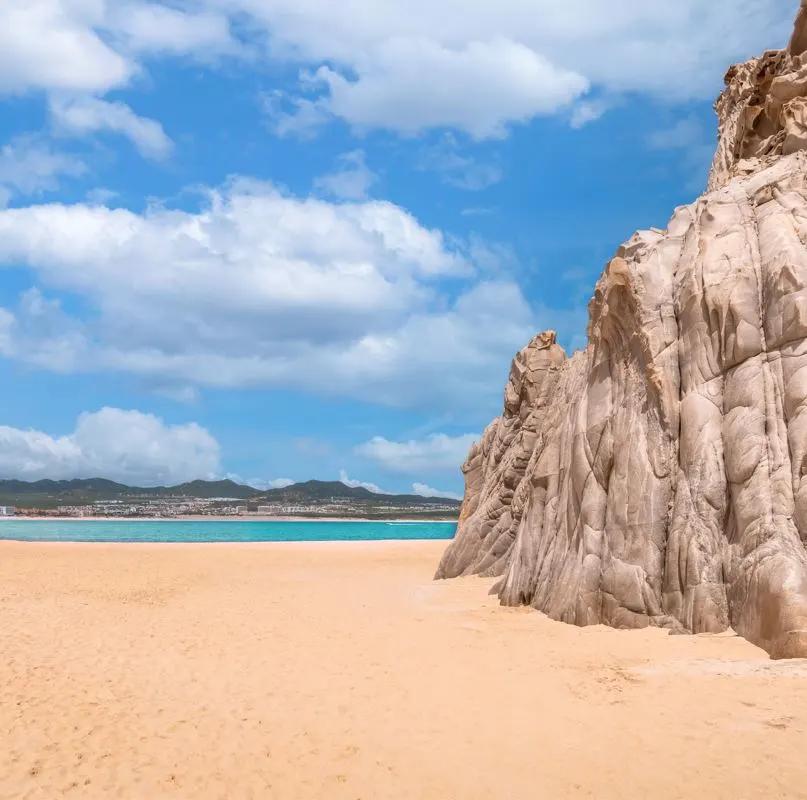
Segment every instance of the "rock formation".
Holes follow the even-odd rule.
[[[598,282],[591,304],[587,348],[568,359],[550,331],[535,338],[515,359],[505,393],[504,415],[490,425],[464,465],[466,489],[459,528],[438,569],[438,579],[471,574],[502,576],[496,588],[504,605],[531,605],[555,619],[579,625],[603,623],[624,629],[657,625],[683,632],[716,632],[731,628],[777,657],[807,657],[807,185],[807,0],[803,1],[790,46],[728,70],[725,89],[717,103],[719,143],[705,196],[676,211],[666,231],[639,232],[620,248]]]

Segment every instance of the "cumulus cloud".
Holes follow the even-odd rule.
[[[119,102],[113,102],[91,97],[75,97],[70,99],[56,98],[51,99],[50,109],[53,120],[59,131],[80,136],[100,132],[113,132],[128,138],[145,158],[161,159],[167,157],[174,146],[159,122],[139,116],[126,104]]]
[[[64,90],[105,91],[125,84],[135,72],[135,65],[105,42],[98,29],[104,22],[104,3],[76,3],[69,0],[47,0],[36,2],[29,0],[5,0],[3,11],[3,24],[0,28],[0,93],[17,93],[29,90]]]
[[[458,500],[463,500],[462,496],[456,493],[448,492],[433,488],[425,484],[417,482],[413,484],[413,493],[416,495],[428,498],[442,498]]]
[[[317,178],[314,183],[316,189],[336,198],[347,200],[362,200],[367,198],[370,189],[379,177],[368,167],[365,161],[365,154],[361,149],[340,155],[338,166],[335,171]]]
[[[212,54],[233,52],[236,48],[227,16],[217,10],[184,11],[167,4],[133,0],[3,0],[3,25],[0,31],[0,93],[20,93],[31,90],[81,92],[97,94],[125,86],[142,70],[137,54],[189,55],[207,58]]]
[[[353,79],[324,65],[307,79],[309,86],[326,88],[327,96],[320,101],[326,111],[361,128],[388,128],[407,135],[415,135],[429,128],[449,127],[465,131],[475,139],[500,138],[506,135],[508,123],[526,121],[540,114],[552,113],[571,103],[589,88],[588,81],[576,72],[556,67],[540,54],[517,42],[501,37],[488,42],[471,41],[456,48],[425,39],[397,37],[390,40],[369,59],[358,59],[352,68],[358,77]]]
[[[391,494],[382,489],[377,485],[373,483],[356,480],[350,478],[345,470],[340,470],[339,475],[339,481],[350,488],[363,488],[375,494]]]
[[[196,479],[214,479],[220,471],[220,447],[209,432],[195,423],[180,425],[168,425],[153,415],[113,408],[104,408],[97,412],[81,414],[73,433],[55,437],[43,432],[0,426],[0,477],[26,480],[88,478],[101,477],[128,484],[145,486],[172,485]],[[0,318],[0,340],[2,336],[2,318]]]
[[[296,111],[282,121],[286,130],[320,124],[329,116],[342,118],[357,128],[385,128],[412,135],[428,128],[456,128],[478,138],[501,137],[511,124],[563,110],[577,126],[594,120],[605,108],[586,94],[589,86],[611,95],[638,91],[667,102],[711,98],[720,87],[725,65],[786,42],[794,12],[792,0],[678,0],[622,0],[617,4],[591,0],[505,0],[496,4],[452,0],[358,0],[347,5],[316,0],[211,0],[216,7],[243,11],[266,31],[272,57],[304,65]]]
[[[591,97],[590,88],[612,95],[637,91],[668,101],[710,98],[719,87],[725,64],[786,42],[793,15],[793,0],[678,0],[624,0],[614,5],[595,0],[506,0],[495,4],[454,0],[357,0],[348,4],[309,0],[202,0],[187,5],[157,0],[5,0],[0,38],[0,95],[34,91],[78,93],[95,99],[112,90],[130,86],[134,78],[145,73],[149,59],[184,56],[211,63],[221,55],[252,55],[261,48],[278,62],[300,66],[300,92],[288,98],[292,111],[277,114],[278,130],[299,130],[339,117],[358,129],[383,128],[410,136],[431,128],[454,128],[479,139],[502,137],[511,125],[563,110],[576,125],[591,121],[605,109]]]
[[[62,132],[82,136],[103,131],[128,137],[147,158],[165,158],[173,147],[159,121],[140,117],[128,105],[103,98],[111,91],[132,87],[156,58],[185,57],[214,66],[221,56],[235,56],[253,64],[257,53],[299,68],[299,87],[293,93],[276,90],[264,98],[277,133],[306,133],[336,118],[358,130],[385,129],[410,137],[434,128],[461,131],[478,140],[505,137],[512,126],[561,111],[575,128],[597,119],[607,109],[601,98],[636,92],[673,102],[711,97],[719,87],[725,64],[785,42],[793,16],[792,0],[680,0],[672,6],[667,0],[625,0],[616,5],[593,0],[507,0],[498,4],[468,3],[461,0],[358,0],[347,5],[316,0],[198,0],[190,5],[154,0],[5,0],[0,38],[0,96],[42,91],[53,99],[53,119]],[[323,179],[320,189],[350,200],[364,197],[372,181],[371,172],[345,169]],[[447,171],[445,180],[469,189],[489,185],[501,177],[496,163],[468,163]],[[10,189],[0,187],[0,197],[7,201]]]
[[[469,449],[479,438],[479,434],[467,434],[454,437],[439,433],[420,440],[412,440],[404,442],[391,441],[379,436],[355,448],[354,452],[358,455],[373,461],[387,470],[408,474],[414,473],[458,470],[468,454]]]
[[[473,263],[477,247],[463,248],[435,230],[427,229],[400,207],[381,201],[331,204],[318,199],[292,197],[269,185],[240,181],[212,193],[197,213],[153,207],[141,214],[99,206],[50,204],[0,211],[0,265],[28,265],[42,287],[24,294],[18,307],[5,308],[13,317],[3,351],[10,357],[59,371],[115,370],[134,374],[156,385],[204,387],[286,386],[394,405],[471,408],[499,395],[511,356],[551,319],[560,331],[584,329],[585,309],[566,317],[530,307],[517,286],[504,275],[491,279]],[[80,320],[65,311],[54,297],[54,291],[80,297],[92,316]],[[447,290],[444,278],[455,279]]]

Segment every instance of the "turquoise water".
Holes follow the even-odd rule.
[[[97,542],[156,542],[179,543],[234,542],[369,541],[398,540],[450,540],[454,535],[457,523],[431,522],[396,523],[382,522],[340,522],[318,521],[314,522],[248,521],[171,521],[108,520],[94,521],[71,520],[67,521],[13,520],[0,520],[0,539],[30,541]]]

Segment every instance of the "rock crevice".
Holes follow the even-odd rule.
[[[530,604],[555,619],[579,625],[600,624],[632,628],[653,625],[689,632],[716,632],[731,627],[776,657],[807,656],[807,197],[807,6],[802,6],[788,50],[771,52],[728,71],[725,90],[718,101],[719,141],[706,195],[675,212],[666,230],[638,232],[618,250],[598,282],[591,304],[587,348],[568,359],[551,331],[538,336],[516,356],[506,389],[503,415],[491,424],[464,464],[466,491],[457,534],[438,568],[437,578],[476,574],[501,577],[497,590],[503,604]]]

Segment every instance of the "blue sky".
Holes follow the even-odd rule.
[[[311,477],[367,483],[388,491],[460,494],[460,466],[469,445],[500,410],[511,357],[537,332],[552,327],[568,351],[585,345],[586,307],[596,279],[617,246],[638,228],[665,227],[674,207],[694,200],[705,183],[715,132],[712,106],[728,64],[785,43],[798,3],[790,0],[623,0],[616,6],[596,0],[356,0],[344,4],[329,0],[6,0],[0,17],[0,477],[107,477],[145,485],[230,475],[262,487]]]

